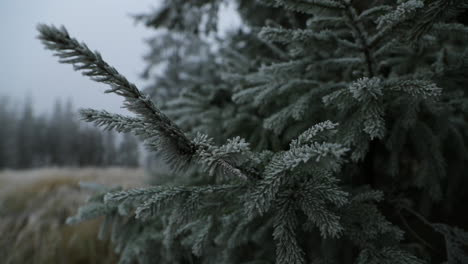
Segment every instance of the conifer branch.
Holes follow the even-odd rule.
[[[343,5],[337,1],[331,0],[309,0],[305,1],[299,0],[301,1],[293,0],[275,0],[275,4],[279,6],[283,6],[285,9],[301,13],[314,14],[314,12],[318,8],[337,10],[343,9]]]
[[[412,28],[408,36],[409,40],[415,41],[421,39],[422,36],[435,28],[435,24],[440,21],[447,20],[454,17],[468,8],[468,2],[463,0],[434,0],[427,3],[419,10],[417,16],[415,20],[412,24]]]
[[[403,224],[410,233],[419,241],[425,246],[431,249],[431,250],[435,250],[435,248],[428,242],[421,237],[408,223],[406,219],[401,213],[402,212],[398,211],[398,215]]]
[[[288,43],[291,41],[296,41],[306,43],[319,42],[330,41],[334,40],[332,32],[328,30],[323,30],[319,32],[314,31],[309,29],[289,29],[268,27],[264,27],[259,31],[259,36],[262,40],[267,41],[273,41],[279,43]]]
[[[424,7],[424,2],[420,0],[411,0],[400,3],[395,10],[384,15],[380,17],[379,16],[377,28],[379,31],[375,35],[371,37],[370,42],[370,46],[374,47],[386,36],[392,31],[404,22],[413,17],[416,12],[420,9]]]
[[[355,9],[352,4],[345,0],[340,1],[345,8],[344,14],[349,21],[348,24],[352,31],[356,41],[364,55],[367,69],[370,78],[371,77],[375,76],[375,61],[374,57],[372,53],[372,48],[368,39],[368,34],[366,31],[364,26],[360,20],[358,15]]]
[[[296,237],[296,230],[298,223],[296,218],[295,209],[295,205],[291,201],[291,199],[287,199],[287,196],[279,201],[277,206],[279,211],[276,215],[274,221],[274,226],[273,237],[277,244],[276,252],[277,258],[276,263],[305,264],[304,254],[305,255],[304,251],[300,247]]]
[[[180,155],[194,155],[196,147],[184,134],[176,124],[174,123],[157,108],[147,96],[140,92],[136,86],[130,82],[114,68],[104,61],[98,52],[93,52],[83,43],[78,42],[75,38],[72,38],[64,27],[58,28],[51,26],[40,24],[37,28],[40,34],[38,37],[47,48],[56,52],[55,55],[60,58],[59,62],[64,63],[72,64],[77,71],[82,71],[82,75],[89,76],[92,80],[110,85],[111,89],[107,90],[106,93],[114,93],[125,98],[124,106],[131,111],[137,114],[147,122],[153,124],[163,137],[167,138],[174,146]]]
[[[249,151],[248,144],[244,140],[239,137],[232,139],[228,139],[228,143],[219,147],[212,145],[212,139],[203,134],[198,134],[194,141],[199,148],[198,149],[196,155],[200,163],[211,176],[219,172],[223,175],[233,175],[237,178],[244,180],[251,178],[258,178],[260,175],[252,175],[249,177],[236,166],[233,161],[229,160],[230,156]]]
[[[129,110],[139,116],[141,120],[125,118],[117,115],[111,115],[106,112],[101,112],[90,110],[84,110],[82,113],[85,119],[110,128],[117,128],[122,130],[136,130],[141,131],[146,128],[140,127],[144,124],[149,130],[153,129],[156,133],[146,135],[146,139],[153,135],[161,137],[156,141],[149,142],[147,145],[154,148],[158,148],[163,150],[167,161],[175,168],[185,168],[192,159],[197,153],[199,149],[206,147],[198,145],[187,138],[180,128],[154,105],[152,101],[114,68],[104,61],[100,54],[96,51],[92,51],[83,43],[78,42],[75,38],[72,38],[63,26],[60,29],[54,26],[50,26],[41,24],[36,27],[40,33],[38,37],[47,49],[55,51],[54,55],[60,58],[59,62],[64,63],[72,64],[75,70],[82,71],[82,74],[89,77],[96,82],[101,82],[107,84],[111,87],[106,93],[114,93],[125,98],[124,106]],[[248,179],[246,175],[228,161],[219,158],[217,162],[221,166],[227,171],[242,179]],[[127,128],[122,123],[129,121]],[[144,121],[139,125],[134,124],[139,121]]]
[[[79,113],[84,121],[93,123],[98,126],[108,130],[115,130],[118,132],[123,132],[125,133],[133,131],[144,131],[144,123],[142,119],[131,117],[127,117],[122,115],[110,113],[104,110],[99,111],[92,109],[80,109]]]
[[[324,142],[320,143],[314,140],[319,139],[321,133],[326,138],[326,134],[333,134],[336,124],[326,121],[315,125],[310,129],[306,131],[290,144],[290,149],[287,151],[280,152],[273,156],[271,160],[267,165],[263,173],[264,177],[258,184],[253,193],[253,201],[247,209],[247,213],[252,217],[257,212],[261,215],[267,212],[276,198],[282,186],[292,179],[289,173],[298,167],[310,163],[314,163],[315,167],[314,172],[319,174],[325,171],[336,172],[339,170],[344,162],[344,154],[350,150],[340,144]]]

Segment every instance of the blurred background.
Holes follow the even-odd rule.
[[[99,220],[72,226],[65,225],[66,218],[76,213],[79,206],[84,204],[91,194],[79,188],[81,182],[92,182],[111,187],[116,186],[132,187],[147,184],[151,179],[149,169],[163,171],[167,168],[156,157],[147,154],[138,139],[128,134],[119,134],[92,126],[81,121],[77,113],[79,108],[105,109],[110,112],[131,115],[121,107],[122,100],[116,95],[103,93],[105,85],[94,82],[74,71],[70,65],[62,65],[42,45],[36,38],[37,34],[36,27],[38,23],[65,25],[71,35],[84,42],[92,49],[100,51],[106,61],[143,90],[154,85],[148,67],[148,55],[157,32],[141,23],[136,23],[135,15],[158,9],[160,0],[93,0],[71,1],[52,0],[30,1],[1,0],[0,5],[0,31],[2,35],[0,46],[0,220],[0,257],[2,263],[115,263],[116,257],[110,246],[109,241],[97,239]],[[225,13],[219,23],[219,33],[239,26],[239,18],[232,7],[226,6],[219,11]],[[150,66],[152,73],[160,71],[161,65]]]

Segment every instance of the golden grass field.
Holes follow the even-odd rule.
[[[87,169],[41,169],[25,171],[6,171],[0,172],[0,263],[9,264],[25,263],[38,264],[71,263],[69,264],[117,263],[117,258],[108,241],[97,240],[100,219],[70,226],[65,224],[66,218],[74,214],[80,205],[84,204],[91,194],[79,187],[79,182],[93,182],[111,186],[135,187],[143,185],[146,179],[144,171],[140,169],[126,169],[118,168],[100,169],[91,168]]]

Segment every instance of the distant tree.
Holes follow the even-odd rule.
[[[50,156],[50,165],[59,166],[63,165],[62,148],[64,135],[61,132],[61,122],[63,114],[63,110],[62,103],[59,99],[56,99],[52,110],[52,114],[49,116],[48,129],[46,141],[47,142],[45,147]]]
[[[118,149],[118,153],[119,165],[126,167],[138,167],[139,165],[139,147],[138,142],[135,137],[131,134],[125,133],[121,142]]]
[[[94,128],[90,127],[85,127],[80,130],[80,146],[77,150],[79,155],[78,158],[78,165],[82,167],[85,166],[102,166],[104,159],[104,148],[103,139],[102,135],[100,131]]]
[[[22,112],[15,128],[15,132],[14,137],[15,137],[16,157],[16,168],[29,168],[33,167],[34,163],[34,147],[36,140],[36,133],[34,129],[34,115],[32,105],[32,99],[28,97],[27,100],[25,100]]]
[[[59,129],[61,137],[60,153],[63,156],[62,165],[69,166],[76,166],[78,161],[76,149],[80,147],[79,126],[79,122],[74,110],[72,102],[69,98],[65,103],[60,121],[60,125]]]
[[[51,165],[51,156],[49,142],[52,142],[53,140],[49,138],[49,128],[48,124],[49,120],[45,115],[35,117],[34,124],[34,134],[35,132],[34,140],[34,144],[32,147],[34,154],[34,167],[43,167]]]
[[[111,131],[105,131],[103,134],[104,153],[103,156],[103,165],[106,166],[113,166],[118,164],[117,156],[118,156],[116,143],[115,136],[115,132]]]
[[[120,147],[116,143],[115,133],[86,125],[77,118],[72,102],[68,100],[64,103],[57,98],[51,115],[35,115],[31,104],[32,100],[28,98],[20,112],[11,105],[7,97],[0,97],[0,135],[0,169],[8,168],[25,169],[37,167],[54,166],[62,167],[67,166],[97,166],[101,167],[118,165],[127,166],[135,166],[138,162],[139,149],[135,145],[134,139],[125,136]],[[129,159],[124,162],[119,159],[119,150]]]
[[[16,125],[16,118],[15,113],[11,107],[8,97],[0,97],[0,169],[6,168],[10,168],[14,166],[15,155],[16,153],[14,150],[14,129]]]

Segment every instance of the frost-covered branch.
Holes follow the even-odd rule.
[[[64,27],[58,28],[51,26],[40,24],[37,28],[40,33],[39,38],[47,49],[55,51],[55,55],[59,57],[61,63],[65,63],[72,64],[77,71],[82,71],[83,75],[89,76],[92,80],[110,85],[112,87],[105,93],[114,93],[125,98],[124,106],[131,111],[137,114],[147,122],[153,124],[154,128],[164,137],[168,139],[176,148],[179,154],[184,155],[192,155],[195,151],[195,146],[173,122],[157,108],[147,96],[140,92],[136,86],[130,82],[114,68],[104,61],[100,53],[91,51],[84,43],[80,43],[74,38],[72,38]]]
[[[61,63],[72,64],[77,71],[82,71],[83,75],[89,76],[92,80],[110,85],[110,89],[105,93],[114,93],[125,98],[124,106],[137,115],[141,119],[128,118],[118,115],[113,115],[103,111],[85,110],[81,112],[85,120],[93,122],[99,125],[123,131],[133,131],[147,139],[151,139],[146,145],[164,152],[167,161],[175,168],[184,168],[205,146],[198,145],[190,140],[179,127],[155,106],[151,100],[114,68],[104,61],[99,52],[90,50],[86,45],[71,37],[64,27],[59,28],[41,24],[37,28],[40,33],[38,37],[47,49],[53,50]],[[235,172],[234,175],[242,179],[248,179],[246,175],[228,161],[218,157],[216,163],[228,171]],[[200,162],[204,162],[202,157]]]
[[[365,29],[363,24],[359,21],[359,17],[354,7],[349,2],[345,0],[341,0],[341,2],[345,7],[344,14],[348,20],[348,24],[352,31],[356,41],[364,55],[367,69],[370,78],[375,75],[375,62],[370,43],[368,38],[368,34]]]

